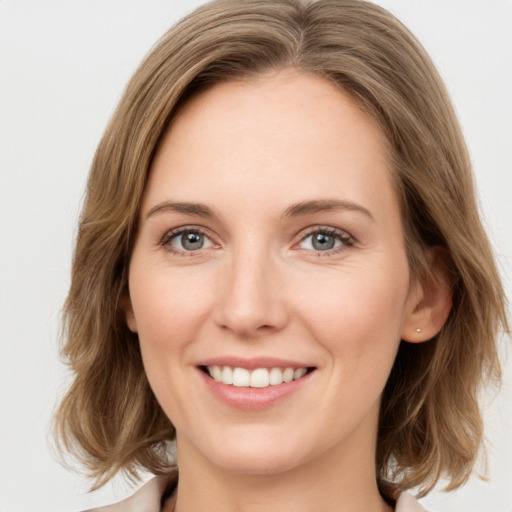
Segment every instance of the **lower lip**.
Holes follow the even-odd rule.
[[[311,377],[316,372],[312,371],[299,379],[277,385],[273,385],[263,388],[239,387],[231,385],[227,385],[216,381],[199,368],[198,369],[208,389],[216,398],[232,407],[246,411],[256,411],[265,409],[288,397],[299,390]]]

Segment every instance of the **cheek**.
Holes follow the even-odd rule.
[[[184,277],[185,273],[171,272],[166,268],[156,265],[144,268],[135,261],[130,270],[130,294],[136,322],[141,352],[146,375],[156,398],[177,429],[180,424],[180,418],[186,417],[189,413],[182,405],[187,403],[186,397],[187,389],[183,388],[184,373],[190,361],[187,355],[191,340],[197,339],[201,327],[204,323],[209,302],[208,295],[190,276]]]
[[[164,269],[160,272],[140,272],[136,266],[130,274],[130,293],[138,331],[141,344],[150,344],[156,348],[166,349],[179,346],[186,342],[201,327],[209,301],[204,289],[201,289],[200,281],[180,273],[171,273],[168,269]]]
[[[206,295],[194,279],[185,279],[179,275],[157,265],[149,269],[140,267],[135,263],[130,270],[130,294],[136,322],[143,363],[149,383],[163,409],[175,426],[179,427],[179,419],[188,414],[182,405],[187,403],[186,391],[181,383],[185,381],[183,373],[191,361],[187,357],[190,340],[197,339],[199,331],[204,322],[207,305]]]
[[[302,319],[315,338],[327,350],[334,362],[341,363],[345,368],[363,366],[378,369],[380,360],[384,368],[391,367],[400,341],[400,335],[408,289],[408,272],[374,270],[367,268],[341,272],[335,279],[325,280],[324,286],[316,288],[316,292],[300,305]],[[296,296],[307,296],[303,291],[302,295],[296,292]]]

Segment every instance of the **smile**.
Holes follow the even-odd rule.
[[[212,379],[220,383],[237,387],[264,388],[271,386],[275,386],[290,382],[301,378],[311,370],[305,367],[295,369],[290,367],[282,368],[278,367],[266,368],[258,368],[251,370],[241,367],[237,367],[214,365],[203,367]]]
[[[248,412],[256,412],[275,405],[296,393],[314,379],[319,367],[306,364],[308,363],[271,357],[246,358],[234,356],[219,356],[200,361],[195,365],[208,391],[221,402],[233,408]]]

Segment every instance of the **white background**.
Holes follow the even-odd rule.
[[[98,140],[126,83],[143,56],[170,25],[202,2],[167,0],[0,0],[0,511],[5,512],[49,511],[68,512],[118,500],[129,488],[119,483],[92,494],[86,494],[87,482],[62,468],[53,458],[47,439],[52,408],[68,377],[58,358],[59,313],[68,285],[74,234],[87,173]],[[379,0],[411,28],[432,55],[451,92],[466,135],[475,168],[483,213],[511,297],[512,221],[512,0]],[[512,370],[509,357],[502,391],[489,407],[486,416],[487,434],[490,440],[490,483],[472,478],[463,490],[450,494],[435,492],[423,502],[439,512],[511,512],[512,504]]]

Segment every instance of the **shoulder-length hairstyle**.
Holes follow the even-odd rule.
[[[482,443],[483,425],[476,396],[482,384],[500,378],[496,339],[501,327],[507,331],[504,295],[490,246],[477,209],[470,161],[463,137],[444,85],[426,52],[412,34],[386,10],[363,0],[220,0],[204,5],[168,31],[149,54],[130,81],[98,147],[91,169],[77,237],[71,285],[64,312],[65,344],[62,350],[75,378],[56,415],[56,429],[61,448],[77,455],[99,487],[122,469],[133,477],[141,467],[159,475],[170,468],[166,447],[176,431],[157,402],[145,376],[137,336],[129,331],[119,302],[127,292],[128,269],[143,194],[153,156],[166,129],[189,98],[220,82],[251,78],[287,67],[325,78],[345,91],[383,130],[391,157],[395,184],[402,211],[406,248],[413,277],[427,283],[431,278],[425,248],[438,245],[444,249],[452,282],[453,308],[441,332],[429,342],[418,344],[402,343],[382,398],[375,471],[382,490],[388,493],[417,486],[426,494],[442,476],[449,478],[449,489],[462,485],[469,476]]]

